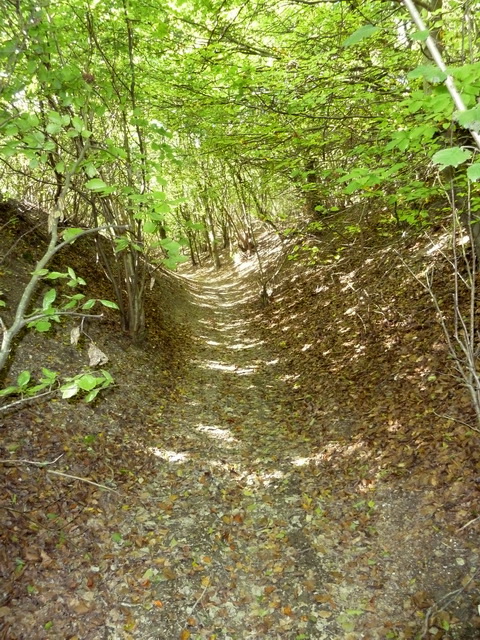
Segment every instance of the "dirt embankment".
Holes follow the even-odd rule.
[[[443,341],[426,295],[407,274],[388,240],[373,234],[366,245],[339,252],[333,237],[316,251],[315,264],[284,260],[279,245],[269,259],[271,274],[280,263],[272,303],[265,308],[255,256],[219,272],[200,270],[187,287],[174,278],[165,279],[149,293],[149,342],[144,348],[132,347],[119,333],[114,317],[89,327],[89,334],[108,355],[117,386],[93,406],[56,400],[27,406],[4,417],[2,428],[2,600],[0,607],[3,637],[12,640],[220,639],[403,640],[424,637],[447,640],[478,638],[478,523],[478,433],[444,415],[470,422],[469,400],[451,378]],[[74,372],[85,363],[85,345],[71,346],[68,326],[51,336],[25,336],[15,353],[12,372],[47,361],[48,366]],[[39,246],[19,244],[4,265],[4,285],[9,301],[31,267]],[[109,295],[86,253],[79,251],[64,258],[105,297]],[[396,249],[419,272],[427,260],[423,245],[414,238]],[[439,298],[449,300],[449,281],[447,273],[439,283]],[[55,470],[80,479],[51,474]],[[42,468],[31,461],[52,463]]]

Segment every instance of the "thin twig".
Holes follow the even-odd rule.
[[[0,459],[0,463],[17,464],[29,464],[41,467],[54,464],[64,455],[63,453],[56,457],[53,461],[42,462],[26,460],[27,459]]]
[[[202,599],[209,585],[206,585],[203,590],[203,591],[189,611],[189,615],[191,616],[198,605]]]
[[[97,483],[88,479],[58,471],[52,470],[47,469],[46,472],[52,474],[72,479],[81,481],[105,490],[116,493],[120,495],[120,492],[105,485]],[[41,467],[57,462],[64,454],[61,454],[54,460],[50,462],[41,462],[25,460],[12,460],[4,459],[0,460],[0,463],[19,464],[29,464]]]
[[[461,587],[448,593],[440,599],[438,603],[434,603],[427,611],[423,627],[421,638],[425,638],[429,631],[429,625],[431,616],[443,610],[461,594],[467,588],[477,575],[478,571],[477,569],[471,576],[469,580]]]
[[[56,316],[67,316],[87,318],[102,318],[104,314],[85,314],[78,312],[63,311],[59,311],[49,314],[38,314],[31,316],[25,317],[23,320],[23,327],[29,323],[42,319],[46,319],[50,318],[52,319]]]
[[[460,528],[457,531],[457,533],[463,530],[480,519],[480,516],[477,516],[468,522]]]
[[[63,241],[54,248],[53,254],[54,254],[61,250],[66,246],[73,243],[78,239],[86,235],[94,233],[98,233],[99,231],[115,229],[116,230],[124,230],[128,229],[128,225],[105,225],[85,230],[68,239]]]
[[[43,223],[39,222],[33,227],[29,229],[20,236],[11,246],[8,250],[0,259],[0,264],[2,264],[6,259],[9,255],[15,248],[18,244],[24,237],[25,236],[34,231]]]
[[[21,399],[0,407],[0,411],[5,411],[17,405],[31,401],[45,396],[50,395],[55,393],[55,390],[51,391],[47,391],[37,395],[30,397]]]
[[[450,420],[456,422],[465,426],[472,430],[476,431],[476,432],[480,433],[480,429],[477,428],[470,425],[470,424],[463,421],[454,417],[440,414],[434,411],[432,412],[437,416],[441,418]]]
[[[105,485],[94,482],[85,478],[57,471],[47,469],[46,472],[48,473],[57,475],[68,478],[81,481],[105,490],[116,493],[120,496],[120,492]]]

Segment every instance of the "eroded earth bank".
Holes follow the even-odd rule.
[[[385,417],[385,441],[374,435],[380,410],[354,396],[341,405],[343,373],[309,357],[311,341],[301,334],[302,317],[310,307],[307,287],[302,309],[288,306],[280,318],[275,300],[266,310],[260,302],[253,258],[217,272],[199,270],[188,282],[174,279],[164,286],[162,320],[170,334],[145,350],[127,346],[106,327],[94,335],[116,366],[117,388],[94,408],[60,402],[26,407],[4,418],[3,555],[4,602],[1,609],[4,639],[154,640],[199,639],[383,640],[389,638],[474,638],[477,552],[472,528],[456,533],[468,516],[468,508],[448,521],[448,507],[436,504],[435,473],[412,467],[412,438]],[[105,488],[47,473],[49,468],[101,483]],[[40,467],[19,461],[52,461],[63,454],[55,464]],[[166,343],[175,369],[166,370]],[[61,358],[75,349],[63,343]],[[298,354],[288,339],[297,335]]]

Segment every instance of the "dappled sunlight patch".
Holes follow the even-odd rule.
[[[280,380],[284,382],[290,382],[296,380],[297,380],[301,377],[300,374],[284,374],[284,375],[280,377]]]
[[[355,315],[357,312],[357,306],[353,307],[351,307],[347,309],[344,313],[344,315],[349,316]]]
[[[245,325],[244,321],[240,320],[241,321],[227,322],[220,322],[216,323],[215,321],[209,320],[199,320],[199,324],[212,328],[212,327],[219,331],[227,332],[233,329],[236,329],[238,334],[246,333],[246,330],[238,330],[238,327],[241,327]]]
[[[402,426],[396,419],[395,421],[391,421],[387,428],[387,431],[391,433],[395,433],[400,431],[402,430]]]
[[[353,283],[357,274],[357,270],[354,270],[349,273],[342,275],[339,279],[341,283],[345,285],[341,290],[343,293],[350,289],[354,290]]]
[[[252,375],[258,369],[258,365],[250,365],[246,367],[240,367],[234,364],[226,364],[222,362],[211,360],[205,360],[198,364],[199,368],[207,369],[216,370],[227,373],[233,373],[240,376],[245,375]]]
[[[326,285],[318,285],[314,290],[314,294],[318,295],[320,293],[329,291],[329,287]]]
[[[155,447],[149,447],[147,450],[155,456],[160,458],[168,462],[173,463],[179,464],[187,462],[191,457],[189,453],[173,451],[171,450],[162,449]]]
[[[431,245],[426,251],[426,255],[431,256],[438,254],[442,254],[449,249],[452,243],[452,234],[449,230],[449,232],[443,234],[436,238],[436,242]],[[458,235],[456,241],[457,246],[464,246],[470,243],[470,238],[468,234]]]
[[[299,467],[308,465],[313,459],[312,457],[296,457],[298,458],[294,458],[291,462],[292,465],[295,466]]]
[[[230,345],[227,346],[227,349],[232,350],[243,350],[255,348],[264,344],[265,344],[265,340],[255,341],[250,341],[246,340],[245,342],[237,343]]]
[[[265,366],[274,366],[278,364],[279,362],[279,358],[274,359],[269,361],[266,361],[264,362]]]
[[[200,432],[205,434],[211,438],[225,442],[233,443],[237,443],[239,442],[231,433],[228,429],[221,428],[217,426],[213,425],[209,425],[199,424],[195,429]]]
[[[243,478],[243,482],[250,487],[261,486],[267,487],[274,482],[285,477],[286,474],[279,469],[273,471],[257,472],[253,472],[248,474]]]
[[[363,440],[359,440],[355,442],[343,443],[339,441],[333,441],[328,443],[318,452],[310,456],[301,456],[290,459],[292,466],[301,467],[311,464],[318,466],[323,463],[328,462],[336,458],[348,458],[353,456],[357,459],[366,459],[372,456],[369,448],[369,444]]]

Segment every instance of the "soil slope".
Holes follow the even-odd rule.
[[[343,327],[328,330],[326,316],[319,339],[311,340],[318,291],[331,277],[331,266],[287,271],[275,302],[265,311],[258,302],[255,260],[217,272],[199,271],[182,290],[177,280],[170,281],[170,298],[163,296],[163,328],[168,327],[169,355],[160,353],[162,341],[144,350],[124,347],[106,328],[95,337],[112,357],[118,388],[93,408],[59,401],[23,409],[4,418],[2,554],[3,602],[0,611],[4,639],[157,640],[198,639],[377,640],[421,637],[463,639],[478,637],[475,614],[478,556],[476,525],[457,531],[472,515],[472,481],[464,470],[441,485],[436,474],[455,462],[445,452],[456,433],[450,421],[441,433],[444,457],[429,465],[437,443],[428,443],[420,416],[416,432],[409,422],[399,426],[384,407],[397,406],[387,392],[361,400],[359,384],[350,392],[359,365],[351,358],[350,379],[336,337]],[[330,320],[344,315],[338,291],[318,304],[340,306]],[[56,470],[101,484],[104,488],[49,473]],[[447,492],[457,509],[448,523]],[[48,466],[33,466],[32,461],[51,462]]]

